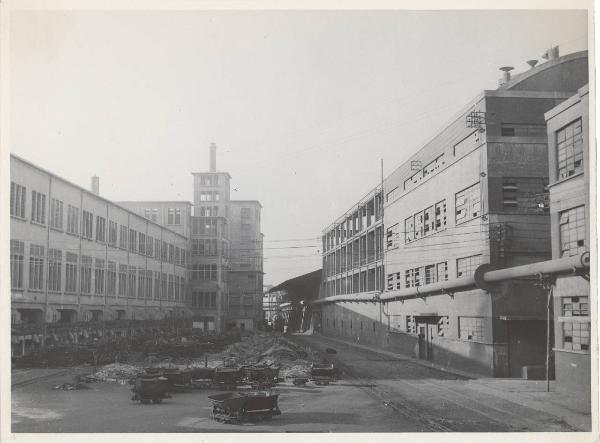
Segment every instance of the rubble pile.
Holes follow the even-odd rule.
[[[98,381],[109,382],[117,382],[128,381],[131,379],[144,372],[144,369],[138,366],[118,363],[115,363],[104,366],[98,371],[90,376]]]

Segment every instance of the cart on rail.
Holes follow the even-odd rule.
[[[191,368],[191,382],[193,387],[196,388],[204,389],[212,387],[214,382],[215,374],[215,368],[201,367],[197,368]]]
[[[282,414],[278,407],[278,398],[279,394],[275,394],[262,391],[264,392],[250,392],[246,393],[234,392],[230,392],[208,396],[213,401],[213,409],[211,415],[212,419],[226,423],[236,423],[248,420],[270,420],[273,416]]]
[[[243,376],[242,372],[240,368],[216,368],[214,374],[214,386],[227,390],[233,390],[241,383]]]
[[[164,398],[170,398],[168,380],[164,377],[153,374],[144,374],[136,377],[133,388],[131,389],[134,394],[132,400],[137,401],[139,400],[142,404],[161,403]]]
[[[310,378],[318,385],[326,385],[336,380],[338,372],[333,364],[316,364],[312,363],[310,371]]]
[[[251,385],[253,389],[266,389],[275,386],[279,381],[279,375],[280,367],[276,366],[270,366],[263,365],[259,366],[246,366],[242,367],[243,379],[244,382]]]
[[[164,368],[162,371],[163,376],[168,380],[168,384],[174,392],[186,392],[192,390],[192,382],[191,371],[187,370],[183,370],[176,368]]]

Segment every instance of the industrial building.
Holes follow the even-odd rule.
[[[11,155],[11,186],[10,213],[11,307],[13,327],[19,325],[125,319],[131,320],[157,319],[186,315],[188,238],[183,235],[160,225],[100,196],[98,177],[92,180],[94,192],[82,188],[15,155]],[[31,340],[41,340],[30,335]]]
[[[550,214],[552,238],[559,240],[552,243],[552,257],[557,258],[580,255],[590,250],[590,184],[589,180],[590,166],[589,139],[590,135],[589,120],[589,90],[587,85],[578,90],[575,95],[546,113],[548,137],[550,205]],[[554,313],[554,352],[557,390],[564,392],[574,392],[589,404],[591,392],[591,331],[589,274],[557,277],[553,291]]]
[[[383,211],[378,206],[381,189],[377,189],[323,231],[323,274],[320,299],[313,306],[321,311],[313,321],[325,334],[410,355],[446,366],[498,377],[520,377],[545,364],[547,332],[547,290],[534,279],[510,279],[485,289],[472,284],[455,291],[419,294],[419,287],[472,280],[477,269],[501,269],[549,260],[552,256],[548,187],[554,176],[548,176],[548,139],[545,114],[569,98],[588,82],[587,51],[558,57],[558,48],[552,48],[545,63],[529,62],[531,69],[511,77],[511,67],[501,68],[503,75],[496,90],[486,90],[471,100],[447,125],[383,180]]]
[[[171,317],[190,318],[204,331],[222,331],[226,326],[252,330],[260,324],[262,316],[262,234],[260,230],[261,204],[256,201],[230,201],[229,173],[216,171],[216,147],[213,143],[210,148],[211,170],[205,173],[194,173],[194,202],[180,201],[134,201],[112,202],[99,195],[99,177],[92,177],[92,190],[84,189],[15,155],[11,155],[11,239],[10,248],[11,270],[11,306],[14,342],[25,349],[27,340],[37,344],[48,341],[29,326],[37,325],[94,322],[118,320],[158,320]],[[229,257],[233,247],[235,262]],[[229,286],[235,290],[229,295]]]

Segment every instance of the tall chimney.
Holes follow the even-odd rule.
[[[99,195],[100,178],[98,176],[94,175],[91,179],[91,190],[94,194]]]
[[[216,172],[216,144],[211,142],[210,147],[210,172]]]

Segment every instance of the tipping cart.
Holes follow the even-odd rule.
[[[217,394],[209,396],[213,403],[213,409],[211,415],[212,419],[226,423],[235,423],[246,420],[270,420],[273,416],[282,414],[278,407],[278,398],[279,394],[273,394],[269,392],[251,392],[247,393],[231,392]]]
[[[255,389],[264,389],[272,387],[279,381],[279,373],[280,367],[265,366],[245,366],[242,368],[243,378],[244,381],[249,384]]]
[[[316,364],[312,363],[310,371],[311,379],[318,385],[327,385],[331,382],[335,381],[337,377],[337,371],[333,364]]]
[[[214,375],[214,385],[222,389],[229,390],[235,389],[242,379],[242,371],[238,368],[216,368]]]
[[[192,389],[192,382],[191,371],[187,370],[183,370],[176,368],[163,368],[163,375],[167,380],[169,385],[173,391],[179,392],[183,392],[188,391]]]
[[[131,389],[134,394],[131,399],[135,401],[139,400],[143,404],[155,403],[156,404],[161,403],[164,398],[170,398],[168,382],[166,378],[154,375],[143,374],[145,375],[139,375],[135,380],[134,387]]]
[[[191,383],[194,388],[209,388],[213,385],[215,374],[215,369],[206,367],[202,368],[195,368],[191,369]]]

